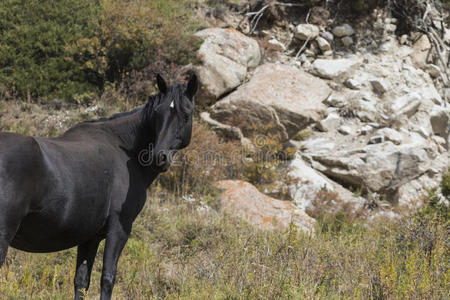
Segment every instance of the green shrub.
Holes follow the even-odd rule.
[[[117,83],[130,76],[130,71],[143,69],[159,60],[164,64],[173,64],[184,65],[192,59],[199,42],[192,37],[192,33],[198,28],[199,22],[193,18],[189,5],[192,0],[146,0],[142,1],[110,0],[66,0],[58,1],[48,0],[36,1],[5,0],[0,2],[0,86],[4,85],[11,95],[27,99],[43,97],[73,99],[74,95],[103,91],[106,81]]]
[[[82,69],[77,61],[67,59],[65,47],[70,39],[93,36],[95,29],[93,25],[93,19],[98,18],[99,11],[98,1],[76,0],[53,1],[49,0],[31,0],[26,2],[18,0],[5,0],[0,2],[0,80],[13,94],[23,98],[37,97],[47,95],[66,97],[82,90],[92,90],[96,87],[91,82],[89,73]]]

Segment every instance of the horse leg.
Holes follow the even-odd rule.
[[[101,300],[110,300],[115,282],[116,273],[117,269],[117,264],[121,253],[128,239],[129,235],[131,231],[131,225],[126,231],[117,219],[117,226],[111,226],[111,229],[107,235],[105,246],[103,261],[103,265],[101,281]]]
[[[0,215],[0,269],[3,264],[6,258],[7,250],[17,231],[19,227],[22,217],[23,213],[19,210],[14,211],[5,209]]]
[[[77,251],[76,273],[74,279],[75,296],[75,300],[82,300],[82,289],[88,290],[90,283],[90,278],[92,269],[99,244],[101,239],[93,239],[83,244],[78,246]]]

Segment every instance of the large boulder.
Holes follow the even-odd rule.
[[[389,141],[384,143],[368,145],[364,147],[325,155],[311,155],[316,163],[312,165],[325,174],[339,180],[339,181],[351,186],[362,187],[370,191],[382,193],[395,191],[402,185],[414,179],[428,171],[432,168],[432,163],[436,156],[436,152],[432,149],[432,144],[424,140],[423,141],[399,145],[395,145]],[[419,141],[419,137],[414,138]]]
[[[324,209],[325,203],[319,203],[319,201],[333,201],[332,205],[327,209],[336,210],[340,210],[346,205],[350,204],[353,211],[355,212],[362,209],[365,201],[362,197],[355,196],[354,194],[337,183],[331,180],[310,166],[297,154],[295,158],[289,164],[287,168],[289,176],[293,183],[288,187],[291,193],[291,197],[299,208],[306,211],[314,212],[318,209]],[[324,195],[329,195],[329,199],[322,199],[325,197],[320,197],[320,192]]]
[[[326,116],[326,106],[322,103],[329,95],[331,91],[327,84],[322,80],[292,66],[277,64],[265,64],[257,68],[253,76],[249,82],[241,86],[234,92],[212,106],[211,117],[219,122],[239,127],[245,137],[251,137],[257,134],[270,134],[274,136],[278,136],[279,140],[284,141],[293,136],[310,124],[320,121]]]
[[[223,190],[220,197],[223,211],[230,214],[244,219],[251,224],[256,226],[261,229],[274,229],[285,230],[289,225],[292,222],[304,231],[312,231],[315,220],[310,217],[304,212],[296,208],[292,202],[279,200],[270,197],[261,193],[250,183],[238,180],[224,180],[216,183],[217,187]]]
[[[215,99],[237,87],[243,82],[247,73],[247,69],[251,67],[255,67],[259,64],[261,57],[259,46],[256,41],[231,28],[224,29],[222,28],[210,28],[199,31],[195,35],[205,40],[196,54],[201,61],[201,65],[197,67],[197,71],[203,90],[203,97],[207,97]]]

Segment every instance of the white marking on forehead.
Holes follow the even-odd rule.
[[[174,101],[172,101],[169,107],[174,108]]]

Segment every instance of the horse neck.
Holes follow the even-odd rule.
[[[142,149],[147,148],[153,143],[152,138],[149,133],[148,126],[149,121],[145,117],[144,119],[145,110],[141,110],[130,115],[122,117],[101,124],[120,140],[121,147],[125,149],[129,152],[135,154],[139,153]]]

